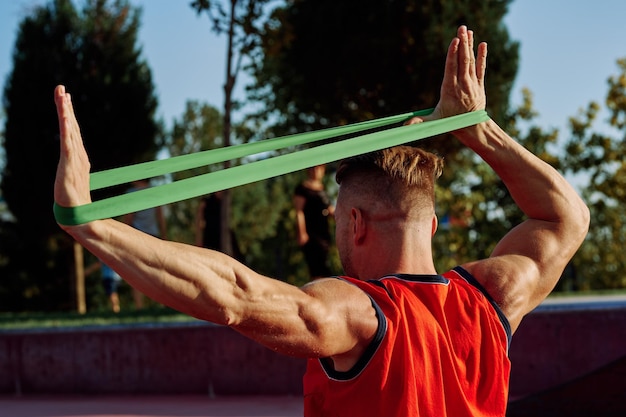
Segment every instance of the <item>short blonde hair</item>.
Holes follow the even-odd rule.
[[[373,197],[383,204],[400,209],[425,208],[434,208],[434,197],[435,181],[442,174],[443,166],[443,159],[432,153],[419,148],[408,146],[395,147],[347,158],[340,163],[336,173],[336,180],[338,184],[352,194]]]

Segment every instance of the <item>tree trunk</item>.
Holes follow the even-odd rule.
[[[226,79],[224,87],[224,96],[223,143],[224,147],[230,146],[231,124],[232,102],[232,95],[236,78],[233,74],[232,62],[233,60],[233,47],[235,16],[235,7],[238,0],[231,0],[230,21],[228,36]],[[231,195],[230,190],[225,190],[221,202],[221,222],[220,226],[221,236],[221,248],[222,252],[230,256],[234,254],[231,237],[230,229],[231,207]],[[230,167],[230,161],[224,161],[224,170]]]
[[[74,259],[75,291],[77,312],[80,314],[86,314],[85,284],[84,264],[83,247],[78,242],[74,241],[73,243]]]

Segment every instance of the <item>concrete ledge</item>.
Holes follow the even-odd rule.
[[[176,325],[63,329],[0,333],[0,394],[165,394],[252,395],[302,395],[302,378],[307,361],[278,354],[251,341],[229,328],[200,323],[189,325]],[[626,306],[613,304],[585,305],[543,306],[527,316],[513,338],[510,354],[512,363],[510,399],[515,400],[554,388],[591,373],[626,355]],[[603,389],[596,377],[590,391]],[[607,381],[614,380],[609,369],[604,372]]]
[[[145,394],[168,393],[222,395],[302,395],[302,377],[306,364],[305,360],[283,356],[255,343],[226,327],[204,324],[191,326],[127,327],[81,329],[0,334],[0,393],[27,394],[85,394],[96,393],[119,394]]]
[[[582,377],[542,392],[508,402],[507,417],[552,417],[556,416],[579,417],[621,417],[626,415],[626,402],[624,402],[624,381],[626,381],[626,355],[620,359],[609,364]]]
[[[510,354],[512,363],[510,397],[514,399],[553,388],[584,376],[617,360],[626,355],[626,306],[611,303],[603,304],[581,303],[566,305],[545,305],[525,317],[513,338]],[[602,389],[599,385],[589,390]]]

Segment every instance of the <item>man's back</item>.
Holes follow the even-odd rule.
[[[328,361],[310,360],[305,380],[305,416],[381,415],[390,416],[467,416],[504,415],[507,397],[510,363],[507,356],[510,334],[508,322],[486,294],[482,293],[474,279],[460,267],[443,275],[400,275],[367,282],[345,278],[369,294],[378,313],[379,321],[378,334],[360,361],[349,372],[336,372]]]

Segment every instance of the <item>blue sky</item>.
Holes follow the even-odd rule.
[[[513,105],[519,103],[521,87],[527,87],[533,92],[534,106],[540,115],[537,122],[541,127],[563,129],[566,125],[568,117],[575,115],[591,101],[603,102],[607,89],[607,78],[618,73],[616,59],[626,57],[626,26],[623,21],[626,14],[626,3],[622,0],[602,0],[591,2],[564,0],[517,0],[512,3],[505,21],[512,38],[521,42],[520,67],[512,98]],[[189,6],[190,0],[131,0],[132,4],[142,6],[143,10],[140,40],[146,58],[152,70],[160,105],[159,112],[168,125],[181,114],[188,99],[196,99],[220,107],[223,100],[222,86],[224,81],[225,39],[212,33],[206,16],[198,17]],[[45,0],[0,0],[0,80],[3,86],[12,64],[11,55],[19,23],[32,5],[43,4]],[[479,40],[481,28],[473,28]]]

